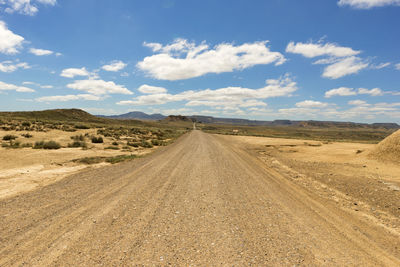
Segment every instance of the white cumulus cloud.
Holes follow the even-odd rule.
[[[368,89],[364,88],[359,88],[358,90],[358,94],[367,94],[373,96],[380,96],[384,94],[384,92],[379,88]]]
[[[185,106],[203,106],[222,107],[232,109],[237,109],[240,107],[247,107],[264,106],[268,105],[259,100],[275,97],[291,96],[291,94],[297,90],[297,84],[287,75],[277,80],[271,79],[267,80],[265,86],[258,89],[254,89],[239,87],[229,87],[212,90],[208,89],[195,91],[193,90],[184,91],[177,94],[161,93],[157,93],[138,96],[132,100],[126,100],[118,102],[119,105],[159,105],[174,102],[186,101]]]
[[[2,21],[0,21],[0,53],[2,53],[12,55],[18,53],[22,46],[24,39],[22,36],[15,34],[10,30],[7,27],[6,23]]]
[[[296,103],[296,106],[302,108],[321,108],[326,107],[330,104],[317,101],[310,100],[306,100],[301,102]]]
[[[74,78],[76,76],[88,76],[91,74],[85,69],[87,68],[83,67],[81,68],[69,68],[62,70],[60,76],[68,78]]]
[[[326,92],[325,93],[325,97],[328,98],[332,97],[333,96],[347,96],[356,95],[357,93],[353,88],[343,87],[339,87],[341,88],[332,89]]]
[[[115,72],[119,71],[123,69],[127,66],[127,64],[121,61],[112,61],[111,63],[107,65],[103,65],[101,68],[106,71]]]
[[[199,45],[189,42],[184,39],[176,39],[173,43],[165,46],[158,43],[144,43],[144,45],[152,49],[155,54],[144,58],[144,59],[136,65],[141,70],[145,72],[154,78],[162,80],[179,80],[197,77],[210,73],[217,73],[230,72],[245,69],[255,65],[275,63],[276,66],[284,63],[286,59],[281,53],[271,51],[267,45],[268,41],[249,43],[236,46],[228,43],[223,43],[211,48],[204,42]]]
[[[74,83],[67,84],[67,87],[73,89],[87,92],[93,95],[98,95],[119,94],[127,94],[129,95],[134,94],[122,85],[115,84],[115,83],[111,81],[97,80],[89,79],[87,80],[79,80],[72,82]]]
[[[361,9],[369,9],[375,7],[379,7],[391,5],[400,5],[400,0],[339,0],[338,5],[341,6],[350,6],[354,8]]]
[[[325,57],[312,63],[315,64],[324,64],[328,65],[324,69],[322,77],[333,79],[337,79],[351,74],[355,74],[369,66],[369,63],[356,55],[362,53],[349,47],[340,46],[336,44],[330,43],[323,44],[321,41],[317,43],[308,42],[310,43],[297,43],[291,42],[287,45],[286,52],[300,54],[307,58],[311,58],[324,56]],[[379,65],[380,69],[388,65]]]
[[[30,48],[29,52],[32,54],[36,55],[37,56],[44,56],[53,54],[54,52],[50,50],[42,49]]]
[[[0,81],[0,91],[8,91],[25,92],[34,92],[36,91],[32,89],[27,87],[14,85],[15,84],[10,84]]]

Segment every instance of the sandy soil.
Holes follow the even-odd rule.
[[[358,211],[342,205],[346,199],[337,201],[332,196],[321,193],[327,191],[339,195],[340,191],[329,185],[319,189],[311,182],[322,183],[304,174],[303,178],[294,177],[295,168],[288,166],[276,156],[267,156],[267,147],[244,142],[237,137],[210,135],[195,130],[169,146],[160,149],[147,157],[111,166],[82,171],[50,185],[0,201],[0,266],[77,266],[190,265],[213,266],[219,265],[290,266],[400,266],[400,238],[397,230],[368,215],[361,203]]]
[[[49,150],[26,148],[13,149],[0,147],[0,199],[12,196],[20,193],[29,191],[55,182],[69,175],[86,168],[97,168],[110,164],[106,163],[95,164],[89,166],[72,162],[72,160],[87,157],[98,157],[96,156],[109,157],[125,154],[135,154],[142,155],[153,151],[153,149],[137,149],[131,148],[131,151],[103,149],[110,146],[113,140],[110,138],[104,138],[105,142],[102,144],[93,144],[87,139],[88,149],[76,148],[63,148],[56,150]],[[87,133],[95,135],[95,129],[81,130],[74,132],[68,132],[56,130],[52,130],[47,132],[29,132],[34,136],[31,138],[24,138],[19,135],[26,132],[4,131],[0,131],[0,141],[4,135],[11,134],[19,137],[15,140],[23,143],[34,143],[37,141],[47,141],[51,140],[56,141],[65,146],[73,142],[70,137]]]
[[[326,143],[315,141],[238,136],[222,137],[234,141],[238,147],[245,147],[265,163],[267,167],[274,169],[280,173],[285,174],[293,182],[307,188],[315,194],[334,201],[343,209],[350,211],[355,211],[364,217],[384,227],[397,235],[400,233],[400,165],[392,162],[376,160],[368,154],[377,146],[373,144],[347,143],[336,142],[332,143]]]

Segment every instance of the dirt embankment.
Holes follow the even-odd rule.
[[[399,164],[400,162],[400,129],[383,140],[371,151],[370,156],[373,158],[383,161],[391,162]]]

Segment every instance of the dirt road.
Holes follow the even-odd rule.
[[[0,266],[99,266],[120,266],[137,264],[150,265],[268,265],[389,266],[400,266],[400,240],[399,236],[363,219],[356,214],[341,210],[334,202],[317,196],[313,192],[291,182],[245,150],[233,145],[227,139],[193,130],[173,144],[141,159],[108,167],[85,171],[40,189],[0,201]]]

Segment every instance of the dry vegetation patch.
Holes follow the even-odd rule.
[[[18,113],[0,113],[0,170],[2,174],[0,178],[0,198],[12,195],[57,181],[67,175],[80,170],[89,166],[94,168],[108,164],[112,164],[132,159],[149,153],[158,147],[166,145],[170,143],[188,130],[184,127],[178,127],[167,125],[147,124],[135,121],[128,121],[108,120],[94,117],[82,111],[66,111],[58,110],[54,111]],[[22,119],[17,116],[24,116]]]

